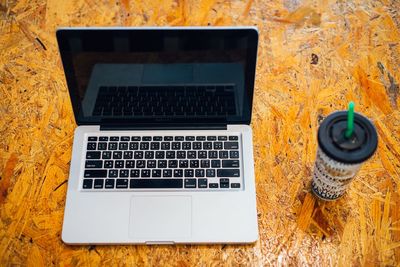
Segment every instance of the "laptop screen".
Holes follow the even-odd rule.
[[[78,124],[127,123],[172,123],[208,123],[249,124],[251,117],[258,35],[254,28],[169,28],[81,29],[63,29],[56,31],[62,60],[76,120]]]

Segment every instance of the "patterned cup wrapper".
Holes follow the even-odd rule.
[[[351,164],[339,162],[329,157],[318,147],[314,170],[312,184],[312,191],[320,198],[324,200],[334,200],[340,198],[345,192],[350,183],[361,167],[361,163],[355,164]]]

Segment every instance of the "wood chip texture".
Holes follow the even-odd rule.
[[[400,262],[400,30],[400,1],[396,0],[232,0],[148,0],[144,1],[112,0],[0,0],[0,265],[5,266],[87,266],[133,265],[140,266],[288,266],[399,266]],[[259,231],[259,241],[250,245],[109,246],[70,246],[63,244],[60,238],[75,123],[55,38],[55,29],[62,26],[166,26],[208,25],[256,25],[260,32],[252,125],[253,131]],[[344,109],[350,100],[355,101],[357,110],[373,120],[379,135],[379,144],[376,154],[364,165],[344,197],[337,201],[327,203],[316,199],[310,193],[311,174],[317,146],[316,137],[319,124],[331,112]]]

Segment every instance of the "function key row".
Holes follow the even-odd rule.
[[[239,142],[227,141],[213,141],[215,142],[207,141],[195,141],[191,142],[183,141],[184,142],[175,141],[171,142],[165,141],[160,142],[154,141],[149,142],[145,141],[140,142],[97,142],[87,142],[87,150],[150,150],[201,150],[201,149],[208,150],[212,149],[217,150],[237,150],[239,147]]]
[[[142,136],[144,137],[138,136],[131,136],[133,137],[125,136],[99,136],[101,137],[93,136],[89,136],[87,140],[92,142],[99,141],[175,141],[217,141],[215,140],[222,141],[238,141],[238,136],[232,135],[230,136]]]

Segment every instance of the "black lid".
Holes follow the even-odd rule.
[[[348,139],[344,136],[347,126],[347,111],[340,111],[330,114],[321,124],[318,131],[318,143],[323,152],[333,159],[345,163],[362,163],[373,155],[377,147],[378,138],[376,130],[372,123],[365,117],[358,113],[354,113],[354,128],[353,135]]]

